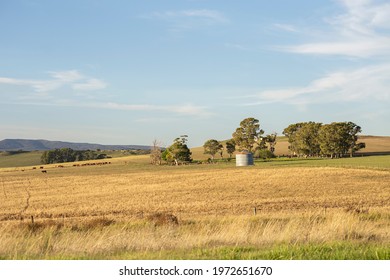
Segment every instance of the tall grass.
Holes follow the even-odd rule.
[[[192,259],[253,259],[257,258],[278,259],[387,259],[390,255],[390,234],[388,230],[390,225],[390,213],[383,214],[375,213],[370,214],[340,211],[303,213],[299,214],[277,213],[254,216],[231,216],[210,218],[184,219],[177,225],[156,226],[145,219],[115,220],[104,218],[77,220],[53,220],[37,221],[34,225],[29,222],[13,222],[1,223],[0,232],[0,258],[7,259],[71,259],[75,258],[98,259]]]

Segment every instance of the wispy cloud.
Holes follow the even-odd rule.
[[[371,38],[352,38],[348,41],[331,42],[313,43],[305,44],[297,46],[293,46],[285,48],[282,48],[290,52],[306,54],[334,55],[340,55],[354,57],[370,57],[378,55],[383,55],[390,54],[390,39],[386,38],[376,38],[372,41]]]
[[[276,23],[272,26],[274,26],[274,28],[289,32],[293,32],[294,33],[298,32],[298,30],[295,26],[288,24],[282,24]]]
[[[324,104],[356,101],[369,103],[377,101],[388,104],[390,100],[390,65],[387,58],[390,54],[390,3],[385,3],[372,0],[336,0],[343,7],[343,12],[335,16],[324,19],[325,26],[321,30],[317,30],[319,34],[313,35],[313,30],[308,31],[307,27],[302,29],[301,36],[307,36],[306,43],[284,47],[280,48],[284,51],[303,54],[332,55],[351,57],[360,62],[360,68],[346,67],[342,70],[332,71],[320,78],[313,80],[305,85],[297,87],[287,87],[261,91],[249,97],[250,102],[245,105],[272,103],[283,103],[295,105],[299,107],[311,104]],[[371,60],[369,65],[362,66],[362,63],[368,63],[368,58],[382,58],[381,64],[375,64],[375,60]],[[274,24],[277,28],[293,32],[294,28],[289,29],[289,25]]]
[[[68,86],[75,90],[94,90],[106,88],[107,84],[100,80],[95,78],[90,78],[83,75],[77,70],[71,70],[69,71],[52,71],[48,72],[51,78],[43,80],[33,79],[18,79],[6,77],[0,77],[0,84],[7,84],[19,86],[24,86],[31,87],[35,93],[46,93],[60,89],[62,87]]]
[[[122,103],[108,102],[106,103],[97,103],[87,105],[90,107],[101,108],[114,110],[137,111],[158,111],[174,113],[181,115],[187,115],[201,117],[207,117],[213,114],[208,111],[206,107],[202,106],[199,106],[191,104],[167,105],[140,104],[128,104]]]
[[[149,19],[155,19],[164,21],[168,22],[171,26],[168,30],[177,32],[199,28],[204,27],[209,27],[215,25],[225,24],[225,23],[229,22],[228,18],[221,12],[215,10],[203,9],[192,9],[190,10],[168,11],[158,12],[154,12],[150,14],[141,16],[142,18]]]
[[[201,9],[203,10],[185,10],[178,13],[178,16],[190,17],[194,18],[198,18],[215,22],[218,22],[223,23],[228,21],[227,19],[221,12],[213,10]]]
[[[101,90],[107,87],[106,83],[99,79],[88,77],[75,70],[70,71],[48,72],[51,79],[42,80],[26,79],[18,79],[7,77],[0,77],[0,86],[3,84],[25,87],[23,91],[16,90],[14,95],[9,94],[1,100],[3,104],[42,106],[48,106],[103,109],[121,111],[156,112],[162,112],[169,115],[184,116],[193,116],[202,118],[211,116],[212,114],[207,107],[196,105],[190,103],[162,105],[150,104],[130,104],[116,101],[111,99],[114,96],[110,93],[103,91],[99,98],[94,98],[86,92],[97,90]]]
[[[191,116],[199,118],[207,118],[215,114],[210,112],[207,107],[190,104],[161,105],[149,104],[132,104],[113,102],[89,102],[81,101],[70,99],[54,99],[52,100],[46,100],[42,101],[38,100],[32,101],[26,101],[26,100],[15,102],[5,102],[5,104],[19,105],[42,106],[47,106],[83,108],[102,109],[118,111],[141,112],[158,112],[169,113],[174,116]]]
[[[284,103],[297,105],[308,104],[323,104],[335,102],[368,101],[376,100],[383,102],[390,102],[390,81],[388,78],[390,75],[390,64],[377,65],[365,67],[352,71],[339,71],[330,73],[318,79],[314,80],[305,86],[262,91],[254,95],[246,97],[252,101],[245,104],[250,105],[273,103]]]
[[[76,83],[72,85],[72,88],[76,90],[89,91],[97,90],[106,88],[107,84],[104,82],[100,80],[95,78],[85,80],[83,83]]]
[[[306,54],[339,55],[357,57],[370,57],[382,55],[390,55],[390,39],[389,35],[390,25],[390,3],[379,3],[369,0],[337,0],[343,7],[345,12],[334,17],[325,19],[325,21],[332,30],[326,34],[322,40],[317,40],[298,45],[283,47],[280,49],[290,52]]]
[[[73,82],[78,81],[84,79],[84,76],[77,70],[70,70],[68,71],[49,71],[49,74],[55,79],[59,81],[61,81],[65,83],[69,82]]]
[[[194,10],[196,9],[192,10],[171,11],[159,12],[155,12],[145,17],[154,18],[167,20],[178,19],[195,19],[203,21],[207,21],[209,23],[224,23],[228,21],[227,19],[221,12],[213,10],[204,9]]]

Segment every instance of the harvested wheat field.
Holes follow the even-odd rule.
[[[260,167],[236,168],[232,166],[151,166],[118,161],[109,166],[65,167],[46,166],[47,174],[37,170],[4,169],[0,171],[1,196],[0,217],[0,258],[7,259],[162,259],[251,259],[255,258],[286,259],[390,259],[390,170],[319,167]]]

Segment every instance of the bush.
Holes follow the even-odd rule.
[[[256,150],[254,154],[255,159],[256,158],[260,158],[265,159],[275,158],[275,155],[270,151],[266,149],[261,149],[263,150]]]

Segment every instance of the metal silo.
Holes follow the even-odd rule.
[[[253,157],[252,153],[246,152],[241,152],[236,154],[236,166],[247,166],[254,165],[253,158]]]

